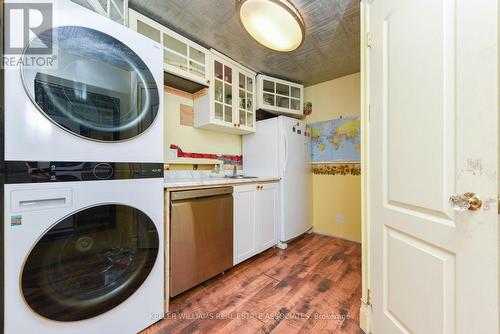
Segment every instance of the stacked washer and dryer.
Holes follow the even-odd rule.
[[[163,210],[163,86],[162,50],[160,46],[124,27],[67,0],[53,1],[53,27],[35,37],[27,46],[51,43],[57,56],[57,67],[20,66],[6,69],[4,75],[5,144],[4,227],[3,232],[4,246],[3,313],[5,333],[136,333],[163,317],[164,307]],[[23,1],[9,0],[9,4],[36,3],[36,0]]]

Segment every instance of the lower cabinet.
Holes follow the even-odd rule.
[[[233,254],[234,259],[233,264],[235,265],[277,244],[278,204],[278,195],[279,183],[268,183],[266,184],[257,184],[238,186],[234,186],[234,238],[233,243],[234,247]]]

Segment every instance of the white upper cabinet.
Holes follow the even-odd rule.
[[[195,94],[194,106],[195,118],[195,127],[208,129],[237,134],[246,134],[255,132],[256,114],[255,116],[256,82],[256,74],[214,50],[211,50],[210,57],[210,65],[211,75],[209,88],[204,92],[199,94]]]
[[[164,51],[164,71],[206,86],[210,85],[209,56],[209,51],[203,47],[171,30],[141,14],[133,10],[129,10],[129,27],[147,37],[163,45]]]
[[[257,101],[257,108],[276,113],[303,116],[304,90],[303,85],[298,84],[283,80],[259,74],[257,77],[257,90],[258,94]]]
[[[87,0],[71,0],[71,1],[109,18],[123,25],[126,25],[127,20],[128,4],[128,0],[109,0],[105,1]]]

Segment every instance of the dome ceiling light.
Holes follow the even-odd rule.
[[[258,42],[266,47],[276,51],[285,52],[289,52],[297,49],[302,43],[304,39],[305,31],[304,21],[295,7],[286,0],[237,0],[238,4],[240,19],[244,27],[251,36]]]

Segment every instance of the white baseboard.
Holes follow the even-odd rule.
[[[371,307],[362,300],[361,306],[360,309],[360,323],[359,325],[362,331],[366,334],[372,333],[370,331],[370,325]]]

